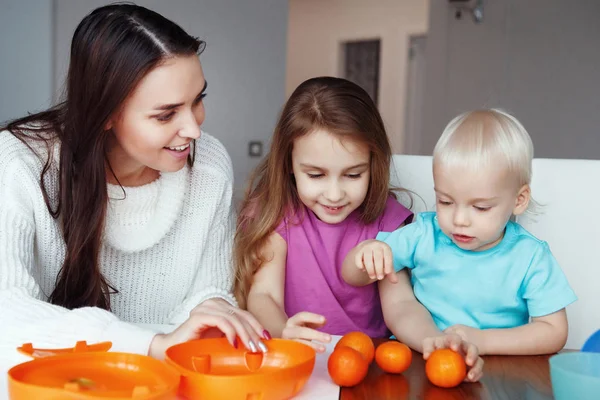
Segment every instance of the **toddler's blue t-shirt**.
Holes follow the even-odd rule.
[[[577,299],[565,276],[546,243],[536,238],[515,222],[509,221],[503,239],[494,247],[480,252],[461,250],[441,231],[435,212],[426,212],[418,215],[415,222],[390,233],[380,232],[376,239],[386,242],[392,248],[394,265],[396,272],[406,267],[411,270],[411,281],[416,298],[428,309],[440,330],[459,324],[481,329],[517,327],[528,323],[530,317],[540,317],[559,311]]]

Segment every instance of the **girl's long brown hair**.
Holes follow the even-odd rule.
[[[110,310],[110,293],[116,291],[100,272],[99,257],[108,198],[106,168],[110,168],[106,158],[107,142],[111,134],[105,127],[110,118],[117,113],[127,97],[146,74],[169,57],[198,54],[204,48],[204,42],[190,36],[176,24],[153,11],[131,4],[113,4],[96,9],[84,18],[75,30],[71,46],[70,64],[66,84],[65,101],[48,110],[10,122],[5,128],[22,141],[33,151],[32,141],[45,142],[48,155],[45,160],[40,179],[40,186],[49,211],[59,221],[66,248],[66,256],[57,278],[55,288],[49,296],[50,302],[70,309],[87,306],[94,306]],[[50,193],[47,186],[47,175],[52,163],[52,146],[57,140],[60,146],[58,193]]]
[[[266,260],[261,253],[270,234],[275,230],[287,211],[298,209],[300,205],[292,172],[291,156],[294,140],[317,129],[323,129],[342,138],[350,138],[366,145],[370,150],[370,181],[366,197],[360,208],[360,219],[365,223],[371,223],[383,213],[390,190],[390,175],[391,149],[382,119],[373,101],[361,87],[345,79],[330,77],[318,77],[303,82],[292,94],[285,105],[275,129],[269,153],[253,173],[239,214],[234,245],[234,259],[236,270],[234,293],[241,307],[245,307],[253,276]]]

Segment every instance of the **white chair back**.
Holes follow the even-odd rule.
[[[569,323],[569,337],[566,348],[579,349],[590,335],[600,328],[600,271],[598,258],[600,254],[595,251],[596,245],[600,250],[600,212],[592,207],[600,204],[600,160],[535,159],[533,163],[532,196],[541,206],[537,214],[525,214],[518,218],[518,222],[526,229],[539,238],[548,242],[552,252],[561,266],[579,299],[567,308]]]
[[[600,160],[588,160],[534,159],[533,164],[532,193],[535,200],[543,206],[538,210],[540,214],[526,214],[517,219],[520,224],[537,237],[548,242],[551,250],[561,266],[578,297],[578,301],[567,308],[569,323],[569,337],[566,348],[580,349],[587,338],[600,327],[600,263],[596,257],[600,257],[594,250],[596,246],[600,247],[600,211],[595,211],[593,207],[596,203],[600,204]],[[433,188],[432,165],[432,156],[394,155],[391,174],[392,184],[405,188],[413,192],[412,196],[413,204],[412,209],[415,213],[435,209],[435,196]],[[399,200],[406,205],[410,204],[410,199],[403,194]]]

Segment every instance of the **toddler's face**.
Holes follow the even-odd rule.
[[[317,130],[295,140],[292,153],[292,165],[299,197],[303,204],[313,211],[318,218],[324,222],[334,224],[344,221],[351,212],[355,210],[363,203],[368,190],[370,178],[370,152],[367,146],[350,139],[341,140],[337,137],[323,130]]]
[[[492,165],[478,170],[470,170],[460,167],[449,168],[445,166],[434,163],[434,181],[436,196],[436,207],[438,222],[443,232],[461,249],[473,251],[481,251],[494,247],[502,240],[505,228],[511,216],[520,214],[526,209],[529,198],[529,189],[527,185],[520,187],[511,173],[504,168]]]

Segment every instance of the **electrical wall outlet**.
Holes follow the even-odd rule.
[[[261,157],[263,152],[263,143],[260,141],[250,141],[248,145],[248,155],[251,157]]]

